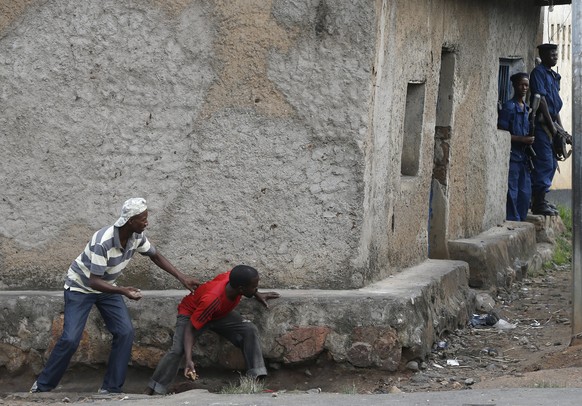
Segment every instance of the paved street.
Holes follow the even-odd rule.
[[[119,396],[108,399],[92,396],[81,402],[72,402],[67,404],[76,405],[97,404],[101,406],[119,405],[121,400],[125,406],[180,406],[184,405],[241,406],[329,406],[364,406],[387,405],[419,406],[423,405],[442,406],[578,406],[582,397],[582,388],[525,388],[523,389],[464,390],[455,391],[411,393],[376,395],[357,395],[321,393],[317,394],[291,394],[227,395],[212,394],[205,391],[195,390],[164,397],[148,397],[144,395],[131,395]],[[44,400],[48,403],[56,402],[55,394],[46,393],[44,394],[15,394],[13,399],[5,399],[6,404],[22,406],[38,404]],[[61,401],[66,394],[62,393],[58,395]]]

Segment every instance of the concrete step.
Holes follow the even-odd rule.
[[[555,237],[565,231],[564,224],[559,217],[534,216],[530,215],[527,222],[514,222],[508,221],[473,237],[448,241],[448,248],[451,259],[468,262],[470,270],[469,286],[476,289],[489,290],[495,292],[499,289],[509,289],[514,282],[521,279],[529,272],[536,272],[540,270],[544,262],[551,259]]]

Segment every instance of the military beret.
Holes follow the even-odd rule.
[[[557,44],[544,43],[544,44],[539,45],[537,46],[538,50],[542,51],[545,50],[552,50],[557,49]]]

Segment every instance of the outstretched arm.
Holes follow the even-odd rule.
[[[257,291],[254,296],[255,296],[256,301],[257,299],[261,304],[267,308],[269,308],[269,306],[267,302],[267,300],[275,299],[280,297],[280,294],[276,292],[266,292],[262,293]]]
[[[191,291],[194,291],[200,284],[199,280],[195,278],[186,275],[181,272],[176,268],[160,253],[157,250],[154,254],[149,256],[149,257],[156,265],[170,274],[180,281],[185,287]]]
[[[194,329],[192,325],[188,325],[184,330],[184,352],[186,360],[186,366],[184,370],[184,376],[189,379],[193,379],[191,373],[196,374],[193,360],[192,359],[192,349],[194,342]]]

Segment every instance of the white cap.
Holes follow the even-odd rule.
[[[113,224],[117,227],[121,227],[132,217],[140,214],[147,210],[146,200],[142,198],[130,198],[124,202],[119,219]]]

